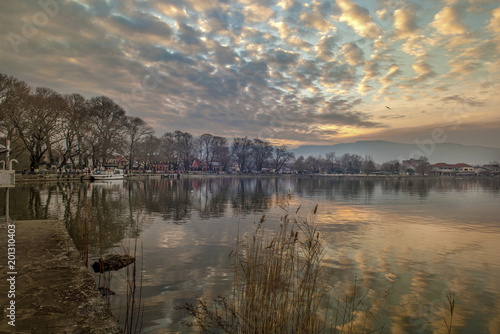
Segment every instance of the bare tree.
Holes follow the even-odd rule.
[[[156,165],[161,162],[162,158],[162,139],[158,138],[152,134],[148,134],[150,135],[145,136],[141,141],[137,143],[138,151],[137,156],[139,161],[141,161],[145,169],[151,169],[155,172]]]
[[[229,147],[226,138],[219,136],[214,136],[213,141],[213,159],[218,162],[222,170],[227,171],[228,166],[231,161],[231,156]]]
[[[212,134],[204,133],[199,137],[200,153],[201,153],[200,158],[204,160],[206,165],[209,170],[212,170],[212,166],[214,157],[214,138],[215,138]]]
[[[248,159],[251,153],[252,149],[252,141],[246,137],[234,137],[231,149],[231,153],[233,157],[238,165],[240,171],[244,171],[247,166]]]
[[[102,165],[105,165],[111,157],[112,154],[120,152],[125,145],[125,137],[124,133],[125,127],[125,113],[124,109],[109,98],[104,96],[95,97],[90,100],[90,111],[92,120],[96,134],[96,142],[94,147],[97,157],[93,158]]]
[[[279,172],[284,165],[295,158],[293,153],[288,151],[287,146],[283,145],[281,146],[274,147],[272,155],[272,162],[275,172]]]
[[[362,159],[361,155],[356,154],[352,154],[346,153],[339,158],[340,167],[341,167],[344,173],[353,173],[351,174],[359,173],[361,169]]]
[[[136,153],[137,145],[140,141],[154,133],[154,131],[142,118],[136,117],[125,116],[125,135],[127,136],[128,150],[129,170],[133,167],[134,163],[134,158]]]
[[[190,164],[192,155],[194,148],[194,143],[193,136],[189,133],[176,130],[174,133],[174,143],[177,156],[182,166],[184,171],[189,171]]]
[[[400,172],[401,166],[400,162],[397,160],[392,160],[382,163],[381,168],[381,170],[392,174],[397,174]]]
[[[305,165],[305,169],[310,172],[313,173],[321,173],[325,165],[324,160],[321,156],[317,157],[311,155],[306,158],[306,159],[304,163]]]
[[[68,94],[63,97],[66,103],[65,108],[61,112],[59,116],[59,135],[61,139],[55,146],[60,158],[59,167],[64,166],[70,159],[75,166],[74,158],[78,156],[78,162],[81,168],[85,165],[84,160],[84,155],[87,150],[86,143],[88,142],[85,139],[90,131],[89,110],[88,102],[84,97],[79,94]]]
[[[6,140],[10,140],[11,144],[11,155],[15,158],[19,159],[19,157],[25,150],[25,146],[16,133],[15,129],[14,122],[18,114],[24,106],[29,97],[31,89],[25,82],[11,76],[5,75],[0,73],[0,132]]]
[[[305,168],[305,159],[303,155],[300,155],[295,161],[293,165],[294,169],[299,173],[300,173],[304,172]]]
[[[366,155],[362,163],[362,171],[368,175],[374,172],[376,168],[375,169],[375,164],[372,157],[370,155]]]
[[[428,158],[424,156],[421,156],[418,160],[422,161],[421,162],[420,164],[416,166],[415,171],[415,173],[423,175],[427,174],[431,171],[430,164],[428,161]]]
[[[255,168],[259,173],[270,159],[272,157],[273,149],[272,145],[267,141],[261,140],[257,138],[253,140],[251,147],[252,156]]]
[[[161,137],[161,144],[160,153],[163,161],[169,165],[169,168],[178,169],[178,158],[176,154],[174,137],[174,133],[168,132]]]
[[[12,122],[17,134],[24,144],[30,156],[30,167],[34,169],[39,168],[43,157],[48,152],[51,164],[55,161],[52,152],[52,146],[61,138],[58,135],[60,130],[58,126],[58,116],[65,108],[65,102],[61,95],[54,91],[48,88],[36,88],[35,92],[29,96],[27,100],[20,104],[15,115],[13,115]]]
[[[328,172],[331,173],[335,172],[335,171],[337,168],[337,162],[336,153],[334,152],[330,152],[325,155],[325,159],[327,163],[328,167]]]

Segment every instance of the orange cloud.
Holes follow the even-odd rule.
[[[445,35],[457,35],[466,33],[468,30],[467,26],[461,22],[461,17],[460,13],[457,8],[453,7],[445,7],[435,15],[434,20],[431,24],[440,34]]]
[[[418,33],[417,19],[415,11],[409,8],[404,8],[394,11],[394,26],[396,30],[396,38],[404,38],[413,36],[417,31]]]
[[[253,5],[246,6],[244,11],[245,15],[246,21],[255,23],[262,22],[263,22],[270,18],[273,14],[273,10],[263,5],[257,4],[251,4]]]
[[[489,23],[488,28],[491,31],[500,34],[500,7],[492,11],[492,16]]]
[[[362,37],[370,38],[375,39],[379,36],[384,32],[376,25],[371,16],[366,8],[357,5],[351,1],[347,0],[338,0],[337,4],[342,11],[342,15],[340,16],[339,20],[348,24],[356,33]]]
[[[329,22],[323,18],[317,15],[304,13],[305,14],[300,15],[301,22],[302,21],[303,21],[306,27],[315,29],[319,32],[325,33],[336,30],[334,26]]]

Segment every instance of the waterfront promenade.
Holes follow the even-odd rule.
[[[104,299],[100,294],[88,270],[84,265],[63,223],[57,220],[15,221],[15,228],[4,223],[0,229],[0,253],[3,258],[0,262],[0,303],[4,312],[0,325],[0,333],[94,333],[98,334],[123,333],[108,308]]]

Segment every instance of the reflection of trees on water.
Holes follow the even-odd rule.
[[[368,179],[362,178],[353,179],[343,178],[319,177],[299,177],[295,183],[295,192],[302,196],[311,197],[323,197],[329,200],[334,200],[336,196],[340,196],[346,199],[358,199],[362,195],[368,199],[372,197],[375,186],[374,181]]]
[[[34,187],[20,187],[18,186],[10,191],[10,200],[11,216],[14,220],[31,219],[47,219],[54,215],[53,198],[52,199],[53,193],[57,191],[57,185],[51,184],[42,184]],[[1,202],[4,203],[4,199],[2,195]],[[3,213],[3,205],[2,207],[2,215]]]
[[[132,181],[127,184],[132,206],[143,206],[146,211],[160,213],[164,220],[170,220],[176,222],[185,222],[190,219],[193,212],[198,212],[201,218],[221,217],[225,215],[229,209],[242,213],[261,212],[269,209],[273,205],[272,194],[279,192],[287,192],[289,187],[287,182],[286,187],[283,183],[286,179],[278,180],[271,178],[188,178],[177,180],[151,180],[147,182],[141,181]]]
[[[366,178],[341,178],[308,176],[304,177],[293,178],[291,182],[294,190],[298,195],[305,197],[323,197],[328,200],[333,200],[338,196],[350,200],[354,200],[362,198],[369,200],[373,197],[375,191],[379,186],[383,193],[390,193],[399,194],[406,193],[424,198],[428,197],[431,191],[443,192],[454,191],[469,191],[475,188],[496,193],[500,193],[500,178],[473,178],[467,179],[445,178],[382,178],[378,179]]]
[[[92,213],[97,231],[98,242],[101,249],[107,249],[112,247],[118,243],[126,236],[130,230],[130,220],[126,219],[127,207],[127,196],[120,184],[110,185],[105,185],[93,184],[87,197],[90,201]]]
[[[229,199],[229,194],[228,190],[231,186],[231,179],[223,179],[219,180],[211,179],[204,180],[200,179],[196,184],[196,190],[194,194],[194,205],[197,209],[201,218],[208,219],[212,217],[223,217],[227,209],[227,203]]]
[[[59,219],[65,222],[68,231],[78,249],[82,250],[83,244],[87,242],[94,247],[89,252],[99,252],[97,248],[104,250],[111,248],[127,235],[128,223],[123,217],[127,205],[120,185],[115,185],[79,183],[53,183],[49,184],[19,185],[11,191],[11,216],[14,220],[33,219]],[[83,217],[88,214],[84,207],[89,200],[90,210],[90,217]],[[82,233],[83,229],[89,232],[86,236]],[[87,226],[81,226],[85,220]]]
[[[270,208],[273,202],[271,195],[274,193],[271,181],[270,179],[254,178],[242,178],[240,179],[235,179],[235,183],[231,190],[230,196],[231,208],[239,213],[246,214],[253,212],[263,212]]]
[[[135,212],[140,209],[146,214],[159,213],[164,220],[180,223],[189,221],[194,211],[202,218],[220,217],[231,213],[247,214],[255,212],[265,212],[275,205],[279,198],[288,193],[288,189],[298,197],[322,197],[330,201],[340,197],[350,200],[371,199],[376,189],[380,189],[383,193],[408,194],[426,198],[430,192],[462,191],[479,190],[500,193],[500,178],[468,179],[440,178],[393,178],[389,179],[310,177],[265,177],[247,178],[235,177],[233,178],[195,178],[155,180],[137,180],[114,184],[62,183],[19,185],[10,191],[11,217],[16,220],[25,219],[60,219],[65,221],[69,232],[80,250],[83,243],[81,222],[85,214],[84,207],[89,200],[91,211],[91,225],[86,227],[89,232],[89,243],[95,242],[103,249],[108,249],[125,237],[140,232],[133,228]],[[4,191],[0,196],[3,203]]]
[[[201,218],[207,218],[224,216],[229,208],[240,213],[262,212],[270,208],[273,202],[272,197],[273,193],[284,190],[288,192],[288,187],[284,187],[281,182],[270,178],[188,178],[177,180],[151,180],[147,182],[139,181],[129,182],[128,187],[132,206],[142,206],[149,212],[161,213],[164,220],[170,220],[176,222],[185,222],[190,219],[193,211],[198,212]]]
[[[112,248],[124,238],[132,233],[133,223],[126,216],[128,204],[126,200],[127,196],[124,192],[120,183],[116,184],[97,183],[89,184],[68,183],[61,186],[65,187],[60,191],[60,202],[59,206],[64,210],[64,215],[61,219],[65,221],[68,231],[78,249],[82,251],[88,244],[90,253],[95,255],[103,253]]]
[[[191,214],[192,200],[191,196],[192,192],[192,185],[184,180],[150,180],[148,181],[129,181],[127,187],[131,204],[135,207],[143,207],[146,213],[160,213],[164,220],[171,220],[175,222],[184,222],[189,220]]]
[[[497,193],[500,193],[500,178],[488,178],[434,178],[414,178],[386,179],[380,182],[383,193],[407,193],[411,195],[416,195],[422,198],[426,198],[431,191],[442,192],[450,192],[448,191],[461,192],[470,191],[474,189],[480,189]]]
[[[376,183],[374,180],[368,179],[366,181],[365,179],[362,185],[362,188],[364,188],[365,192],[364,194],[366,199],[371,199],[373,195]]]

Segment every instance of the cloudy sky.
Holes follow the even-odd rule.
[[[500,6],[496,0],[399,1],[395,0],[333,0],[293,1],[248,0],[230,1],[196,0],[148,1],[134,0],[26,0],[0,2],[0,73],[12,75],[34,86],[46,86],[63,93],[77,92],[87,97],[102,95],[108,96],[124,107],[130,115],[142,117],[155,128],[157,135],[178,129],[198,135],[207,132],[228,137],[243,136],[264,138],[276,143],[285,143],[292,147],[302,144],[329,144],[377,139],[411,143],[453,142],[500,147]]]

